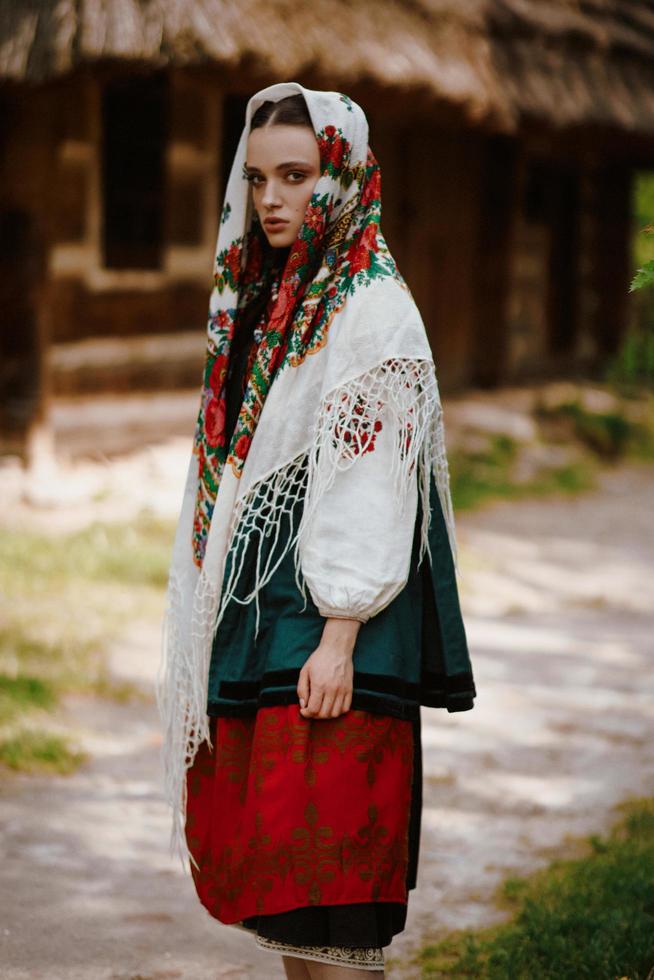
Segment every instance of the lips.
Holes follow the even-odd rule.
[[[263,223],[265,227],[273,229],[282,227],[288,224],[288,221],[283,219],[277,218],[266,218]]]

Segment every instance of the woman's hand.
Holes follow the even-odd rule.
[[[300,702],[300,712],[303,717],[334,718],[349,710],[351,704],[353,683],[353,653],[356,639],[361,622],[353,619],[327,618],[320,643],[304,664],[300,672],[297,689]]]

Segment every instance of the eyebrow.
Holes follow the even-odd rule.
[[[279,171],[291,167],[301,167],[310,168],[311,165],[306,161],[289,161],[278,164],[275,169]],[[260,169],[253,166],[249,166],[246,162],[245,167],[246,171],[253,173],[263,173]]]

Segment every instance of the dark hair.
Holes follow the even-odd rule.
[[[269,125],[286,125],[309,126],[313,131],[313,125],[304,97],[299,93],[276,101],[266,100],[256,111],[252,117],[250,128],[252,130]]]

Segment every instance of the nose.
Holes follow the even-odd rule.
[[[281,198],[277,181],[273,178],[266,181],[262,196],[262,204],[266,207],[272,207],[281,204]]]

